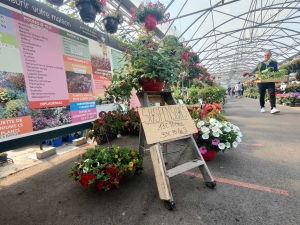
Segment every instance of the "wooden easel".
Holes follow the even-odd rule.
[[[155,176],[159,194],[160,199],[164,200],[166,206],[170,211],[175,207],[175,203],[171,191],[169,180],[169,178],[186,171],[198,167],[205,181],[206,186],[213,189],[216,185],[216,183],[213,179],[207,166],[202,156],[199,152],[198,147],[192,135],[188,135],[178,138],[169,140],[156,143],[150,147],[150,153],[154,169]],[[194,158],[192,161],[180,165],[171,169],[167,170],[165,165],[167,162],[167,143],[183,139],[187,139],[189,143],[189,149],[192,150]],[[162,107],[166,103],[169,105],[176,105],[176,102],[173,96],[171,91],[163,91],[161,92],[143,92],[137,93],[140,102],[142,107],[150,107],[150,102],[159,102]],[[144,156],[145,136],[144,130],[141,124],[140,128],[139,139],[139,154]],[[165,156],[162,154],[165,153]]]

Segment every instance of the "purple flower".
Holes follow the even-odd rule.
[[[200,136],[196,133],[194,134],[193,135],[194,139],[198,139],[199,137]]]
[[[217,146],[218,146],[218,145],[220,142],[220,140],[218,139],[213,139],[212,141],[212,145]]]
[[[201,154],[205,154],[207,151],[206,147],[205,146],[201,146],[199,149],[199,150]]]

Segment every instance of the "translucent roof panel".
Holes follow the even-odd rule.
[[[225,84],[243,80],[242,74],[245,72],[252,72],[258,63],[263,60],[263,52],[270,49],[273,54],[272,58],[281,63],[291,61],[295,55],[300,55],[300,1],[290,0],[160,0],[167,8],[171,15],[169,24],[159,24],[156,33],[159,39],[168,34],[174,34],[193,48],[193,50],[199,54],[202,66],[206,67],[211,74],[219,78],[219,82]],[[110,7],[117,8],[120,4],[120,9],[126,13],[129,20],[130,14],[129,9],[133,6],[137,7],[140,3],[146,1],[138,0],[106,0]],[[131,27],[127,24],[123,23],[117,34],[121,34],[130,31],[133,39],[139,32],[139,26],[135,25]],[[59,11],[68,11],[70,4],[67,0],[66,3]],[[100,23],[90,24],[97,29],[101,29]],[[101,21],[101,16],[99,16],[97,21]]]

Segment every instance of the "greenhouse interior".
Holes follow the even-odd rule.
[[[300,223],[300,141],[299,136],[300,118],[300,0],[51,0],[0,0],[0,185],[1,225],[34,224],[122,224],[149,225],[228,224],[295,225]]]

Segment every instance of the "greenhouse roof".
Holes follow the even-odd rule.
[[[164,4],[171,15],[169,23],[161,24],[155,29],[155,33],[158,38],[162,38],[166,35],[173,34],[177,36],[183,41],[193,48],[193,50],[199,54],[202,66],[206,67],[209,73],[216,77],[219,77],[218,81],[224,85],[245,79],[242,74],[246,72],[252,72],[255,68],[257,64],[263,60],[263,52],[270,49],[274,58],[279,64],[291,61],[294,57],[299,57],[300,48],[299,44],[300,40],[300,1],[282,0],[169,0],[161,0],[160,2]],[[129,21],[131,7],[137,7],[143,0],[107,0],[108,7],[115,9],[118,8],[123,11]],[[123,23],[117,34],[121,34],[129,31],[132,38],[136,37],[141,29],[138,25],[129,26],[128,23]],[[71,13],[73,9],[69,7],[71,1],[65,1],[65,5],[59,9],[65,13]],[[102,30],[99,22],[103,19],[100,15],[94,24],[91,24],[94,28]]]

